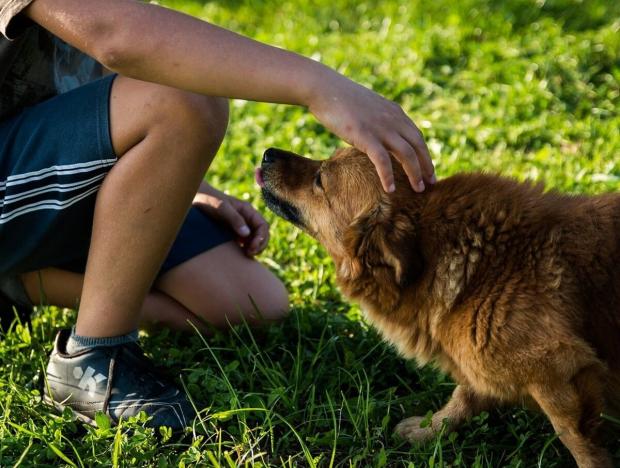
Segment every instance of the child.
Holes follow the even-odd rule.
[[[267,320],[276,320],[288,312],[287,294],[280,281],[251,257],[266,248],[269,226],[255,209],[206,185],[202,179],[225,134],[228,117],[227,97],[306,106],[329,129],[367,154],[376,167],[386,192],[394,190],[389,153],[403,165],[414,190],[423,191],[426,183],[434,183],[433,167],[421,134],[400,107],[318,63],[290,52],[264,45],[202,21],[158,6],[125,0],[0,0],[0,51],[0,192],[3,200],[0,221],[0,290],[15,304],[26,306],[43,300],[54,305],[79,307],[76,327],[58,334],[47,370],[46,400],[60,409],[68,405],[83,421],[92,422],[96,411],[104,411],[113,421],[145,411],[151,418],[150,425],[183,429],[194,415],[186,398],[173,384],[156,374],[137,344],[138,325],[164,325],[180,329],[206,322],[221,326],[252,318],[251,295]],[[104,67],[115,73],[103,76]]]

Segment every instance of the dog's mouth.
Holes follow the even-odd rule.
[[[281,217],[299,227],[304,229],[304,226],[299,209],[287,201],[281,198],[268,188],[265,182],[264,173],[260,167],[255,170],[255,178],[257,185],[261,188],[261,192],[266,206],[276,214]]]
[[[265,187],[265,184],[263,176],[263,171],[261,167],[257,167],[255,170],[255,180],[257,184],[261,189]]]

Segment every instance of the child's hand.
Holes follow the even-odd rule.
[[[193,204],[215,219],[217,219],[226,224],[239,236],[238,240],[246,255],[251,257],[260,253],[266,248],[269,240],[269,224],[251,204],[240,200],[209,187],[207,193],[198,193],[194,199]],[[204,183],[202,187],[208,187]]]
[[[435,183],[434,167],[422,134],[397,103],[387,100],[374,92],[339,75],[329,73],[328,77],[319,84],[309,101],[309,110],[328,128],[344,140],[367,154],[375,166],[385,191],[390,192],[394,190],[394,180],[389,153],[393,155],[402,165],[414,190],[421,192],[425,187],[424,181],[431,184]]]

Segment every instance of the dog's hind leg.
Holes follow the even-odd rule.
[[[560,439],[571,453],[580,468],[612,468],[612,463],[608,453],[598,442],[598,431],[602,422],[600,415],[604,406],[602,375],[603,371],[599,365],[595,364],[582,369],[567,382],[554,381],[551,377],[543,383],[530,385],[529,390],[531,395],[550,420]]]
[[[445,406],[433,414],[429,425],[425,427],[421,427],[422,422],[427,418],[416,416],[404,419],[395,427],[395,431],[399,436],[411,442],[422,442],[433,438],[441,429],[445,421],[447,431],[452,431],[460,424],[483,411],[488,410],[498,405],[498,401],[494,398],[482,396],[476,393],[467,384],[460,384],[455,389],[450,399]]]

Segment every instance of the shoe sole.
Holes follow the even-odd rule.
[[[52,406],[58,413],[62,414],[66,407],[70,409],[74,418],[89,425],[93,427],[98,427],[95,421],[87,416],[82,414],[75,410],[71,407],[57,402],[53,400],[48,396],[44,394],[42,398],[42,401],[49,406]],[[112,419],[108,417],[109,422],[110,420],[111,427],[114,427],[116,424]]]
[[[53,400],[48,396],[44,394],[42,398],[43,403],[54,408],[58,413],[62,414],[67,407],[68,407],[76,421],[78,420],[93,427],[98,428],[96,421],[80,413],[71,407],[57,402]],[[172,441],[179,442],[185,439],[189,434],[185,432],[185,429],[172,429]],[[105,415],[110,422],[110,427],[116,427],[117,423],[113,419],[106,415]],[[159,431],[155,431],[155,434],[159,434]]]

